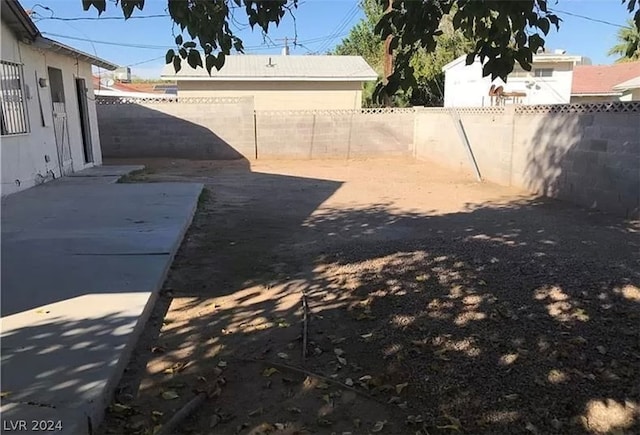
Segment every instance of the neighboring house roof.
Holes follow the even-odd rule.
[[[578,64],[591,62],[586,57],[575,55],[570,55],[551,52],[543,53],[533,55],[532,63],[569,63]],[[466,65],[466,55],[462,55],[442,67],[442,71],[445,72],[450,69],[461,64]],[[475,62],[481,62],[478,57]]]
[[[167,85],[158,85],[145,83],[139,84],[128,83],[128,84],[115,81],[105,84],[100,77],[93,76],[93,86],[95,95],[100,96],[107,96],[131,98],[159,98],[172,99],[177,98],[176,94],[167,92],[165,88]],[[156,86],[160,86],[162,89],[156,89]]]
[[[639,76],[632,79],[628,80],[613,87],[614,90],[620,91],[624,92],[625,91],[636,89],[640,89],[640,76]]]
[[[20,40],[27,42],[32,43],[39,48],[60,53],[92,64],[110,70],[115,70],[118,66],[103,59],[88,54],[54,40],[44,37],[31,19],[29,15],[20,4],[17,0],[2,0],[1,14],[2,16],[2,22],[8,26]]]
[[[162,74],[162,79],[177,80],[237,81],[377,81],[378,75],[361,56],[335,56],[257,55],[233,55],[226,57],[224,66],[220,71],[212,70],[210,76],[205,68],[192,69],[184,60],[182,64],[182,69],[176,74],[172,64],[165,65]]]
[[[586,65],[578,66],[574,69],[572,85],[572,95],[584,95],[588,96],[597,95],[619,95],[623,91],[616,86],[639,76],[640,76],[640,62],[630,62],[626,63],[619,63],[611,65]]]

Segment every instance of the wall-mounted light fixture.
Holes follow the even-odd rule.
[[[47,78],[39,78],[38,81],[40,87],[42,88],[46,88],[48,86],[48,82]]]

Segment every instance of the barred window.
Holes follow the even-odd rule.
[[[3,61],[0,61],[0,82],[1,96],[0,107],[1,135],[9,135],[27,133],[29,132],[29,125],[23,83],[23,73],[21,64]]]

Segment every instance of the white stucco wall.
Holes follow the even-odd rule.
[[[491,105],[491,99],[488,94],[491,84],[498,86],[503,85],[506,92],[524,92],[528,95],[522,98],[522,104],[565,104],[570,102],[573,71],[572,62],[560,63],[548,63],[534,62],[531,76],[535,69],[553,68],[553,77],[509,77],[506,84],[502,80],[498,79],[492,82],[490,77],[482,77],[482,64],[478,61],[467,67],[464,62],[458,63],[445,72],[445,107],[475,107]]]
[[[30,129],[29,133],[17,135],[0,136],[1,194],[6,195],[31,187],[47,179],[48,172],[52,171],[57,179],[60,175],[54,131],[50,87],[42,88],[38,85],[36,78],[48,78],[48,67],[58,68],[62,71],[67,117],[67,123],[73,170],[75,172],[102,162],[97,121],[92,85],[91,65],[70,57],[39,49],[17,41],[12,32],[3,25],[1,29],[1,47],[0,56],[2,60],[23,64],[23,76]],[[85,79],[89,97],[88,106],[94,163],[85,164],[78,101],[76,94],[75,81],[76,77]],[[44,126],[40,113],[38,94],[39,92],[44,116]]]

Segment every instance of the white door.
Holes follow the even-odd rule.
[[[57,149],[58,159],[61,175],[67,175],[73,172],[71,153],[66,110],[65,103],[55,102],[53,105],[53,120],[55,137]]]

